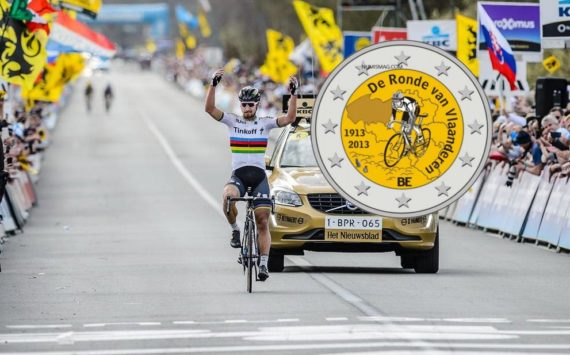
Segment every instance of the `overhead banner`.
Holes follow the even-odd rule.
[[[372,39],[373,43],[378,43],[386,41],[397,40],[407,40],[407,28],[381,27],[373,27],[371,33],[372,31]]]
[[[456,51],[457,47],[456,30],[456,20],[421,20],[407,21],[407,39],[419,41],[435,46],[447,51]]]
[[[523,95],[529,91],[530,87],[527,78],[527,63],[523,61],[517,61],[516,63],[517,69],[515,82],[516,90],[510,90],[510,86],[506,79],[497,71],[493,70],[490,59],[488,55],[479,56],[479,81],[484,90],[487,95],[492,96],[507,95],[511,94],[516,95]]]
[[[372,44],[371,34],[369,32],[343,31],[344,43],[344,57],[346,58],[358,51]]]
[[[479,6],[483,8],[498,29],[508,42],[514,53],[526,55],[525,58],[535,61],[537,60],[542,61],[541,52],[541,32],[540,9],[538,4],[520,3],[501,3],[479,2]],[[482,51],[487,51],[487,44],[482,32],[479,31],[478,41],[479,41],[478,49]]]
[[[63,11],[59,11],[56,23],[53,25],[52,34],[49,39],[48,46],[48,51],[58,53],[87,52],[96,56],[107,57],[113,57],[116,52],[115,45],[105,36],[92,30],[86,25],[78,21],[73,19]]]
[[[540,10],[542,29],[542,37],[545,39],[570,39],[570,0],[540,0]]]

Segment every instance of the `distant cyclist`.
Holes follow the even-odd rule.
[[[227,197],[235,198],[244,196],[248,188],[251,188],[252,196],[266,198],[254,201],[256,223],[259,236],[260,256],[260,261],[258,278],[264,282],[269,276],[267,265],[271,242],[268,224],[271,205],[269,184],[266,175],[264,158],[269,130],[279,127],[283,127],[294,122],[296,117],[296,98],[295,93],[298,86],[297,80],[292,76],[289,81],[289,90],[291,94],[288,113],[278,117],[257,117],[256,114],[261,96],[258,90],[250,85],[241,89],[238,96],[243,116],[221,111],[215,105],[215,90],[224,73],[223,69],[219,69],[213,74],[206,98],[205,111],[216,120],[225,124],[228,128],[232,158],[232,176],[224,188],[223,197],[223,209],[225,215],[227,201]],[[234,248],[241,248],[240,230],[236,222],[236,217],[238,213],[235,203],[232,203],[230,212],[226,217],[233,230],[230,245]]]
[[[93,95],[94,91],[91,81],[88,81],[87,85],[86,85],[84,93],[86,102],[87,111],[91,113]]]
[[[403,95],[402,91],[396,91],[392,97],[392,112],[388,128],[392,128],[397,112],[403,112],[402,119],[402,128],[405,134],[410,138],[413,129],[416,133],[417,137],[415,143],[416,145],[420,145],[424,143],[423,140],[424,140],[421,128],[416,125],[416,120],[420,114],[420,108],[415,99]]]
[[[112,88],[110,82],[106,87],[104,91],[104,95],[105,107],[107,114],[110,110],[110,109],[114,96]]]

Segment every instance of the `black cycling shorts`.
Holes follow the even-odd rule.
[[[234,170],[230,179],[226,184],[231,184],[237,187],[241,197],[245,197],[248,188],[251,188],[251,192],[250,196],[259,197],[263,197],[263,199],[254,200],[253,204],[254,208],[263,207],[271,207],[270,190],[265,170],[254,166],[246,166]]]

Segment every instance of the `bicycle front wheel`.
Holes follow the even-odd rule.
[[[384,161],[387,167],[393,167],[399,162],[403,155],[405,147],[405,143],[403,134],[394,134],[388,141],[384,151]]]
[[[247,273],[246,278],[247,288],[247,292],[250,293],[252,292],[254,262],[253,257],[253,241],[255,230],[254,226],[252,221],[249,222],[249,227],[247,231]]]

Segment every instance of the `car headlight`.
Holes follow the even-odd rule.
[[[293,206],[295,207],[303,205],[300,196],[296,193],[292,191],[281,189],[274,189],[273,193],[275,197],[275,203],[277,204],[289,206]]]

